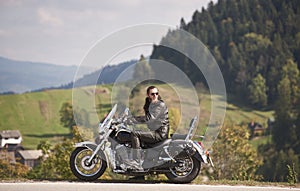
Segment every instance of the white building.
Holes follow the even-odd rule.
[[[2,148],[9,145],[17,145],[21,144],[22,140],[22,138],[21,134],[19,130],[3,130],[5,131],[0,131],[0,147]]]

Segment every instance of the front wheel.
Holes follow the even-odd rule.
[[[88,161],[92,155],[93,153],[92,151],[87,148],[83,147],[78,147],[71,153],[70,160],[70,167],[72,172],[78,179],[86,181],[93,181],[97,179],[103,174],[107,167],[107,163],[104,159],[104,155],[102,152],[102,156],[100,156],[96,155],[90,164]]]
[[[186,157],[178,159],[176,159],[176,160],[178,164],[174,167],[170,167],[170,172],[169,172],[165,174],[170,181],[177,183],[188,183],[194,180],[198,175],[200,171],[201,167],[201,162],[194,157],[188,156],[186,156]]]

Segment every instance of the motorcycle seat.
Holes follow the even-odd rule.
[[[183,139],[184,140],[187,136],[187,134],[172,134],[170,135],[172,140]]]
[[[171,139],[166,139],[164,140],[154,144],[146,144],[145,143],[144,148],[158,148],[159,149],[164,146],[168,144],[173,140]]]

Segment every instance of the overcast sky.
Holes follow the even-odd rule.
[[[147,23],[156,23],[169,25],[174,27],[179,26],[180,20],[183,16],[186,22],[189,22],[195,10],[201,10],[202,7],[206,7],[210,0],[110,0],[13,0],[0,0],[0,56],[18,60],[44,62],[61,65],[79,65],[81,61],[87,52],[97,41],[113,32],[132,25]],[[137,53],[137,57],[131,59],[138,59],[140,53]]]

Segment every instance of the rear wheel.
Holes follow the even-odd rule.
[[[188,156],[186,156],[186,157],[178,159],[175,158],[178,164],[174,167],[170,167],[170,172],[169,172],[165,174],[170,181],[178,183],[188,183],[194,180],[198,175],[200,171],[201,167],[201,162],[194,157]]]
[[[71,153],[70,160],[70,167],[72,172],[78,179],[86,181],[92,181],[97,179],[103,174],[107,167],[107,163],[104,159],[104,155],[102,152],[101,156],[96,155],[90,164],[88,161],[91,157],[93,153],[90,149],[83,147],[78,147]]]

